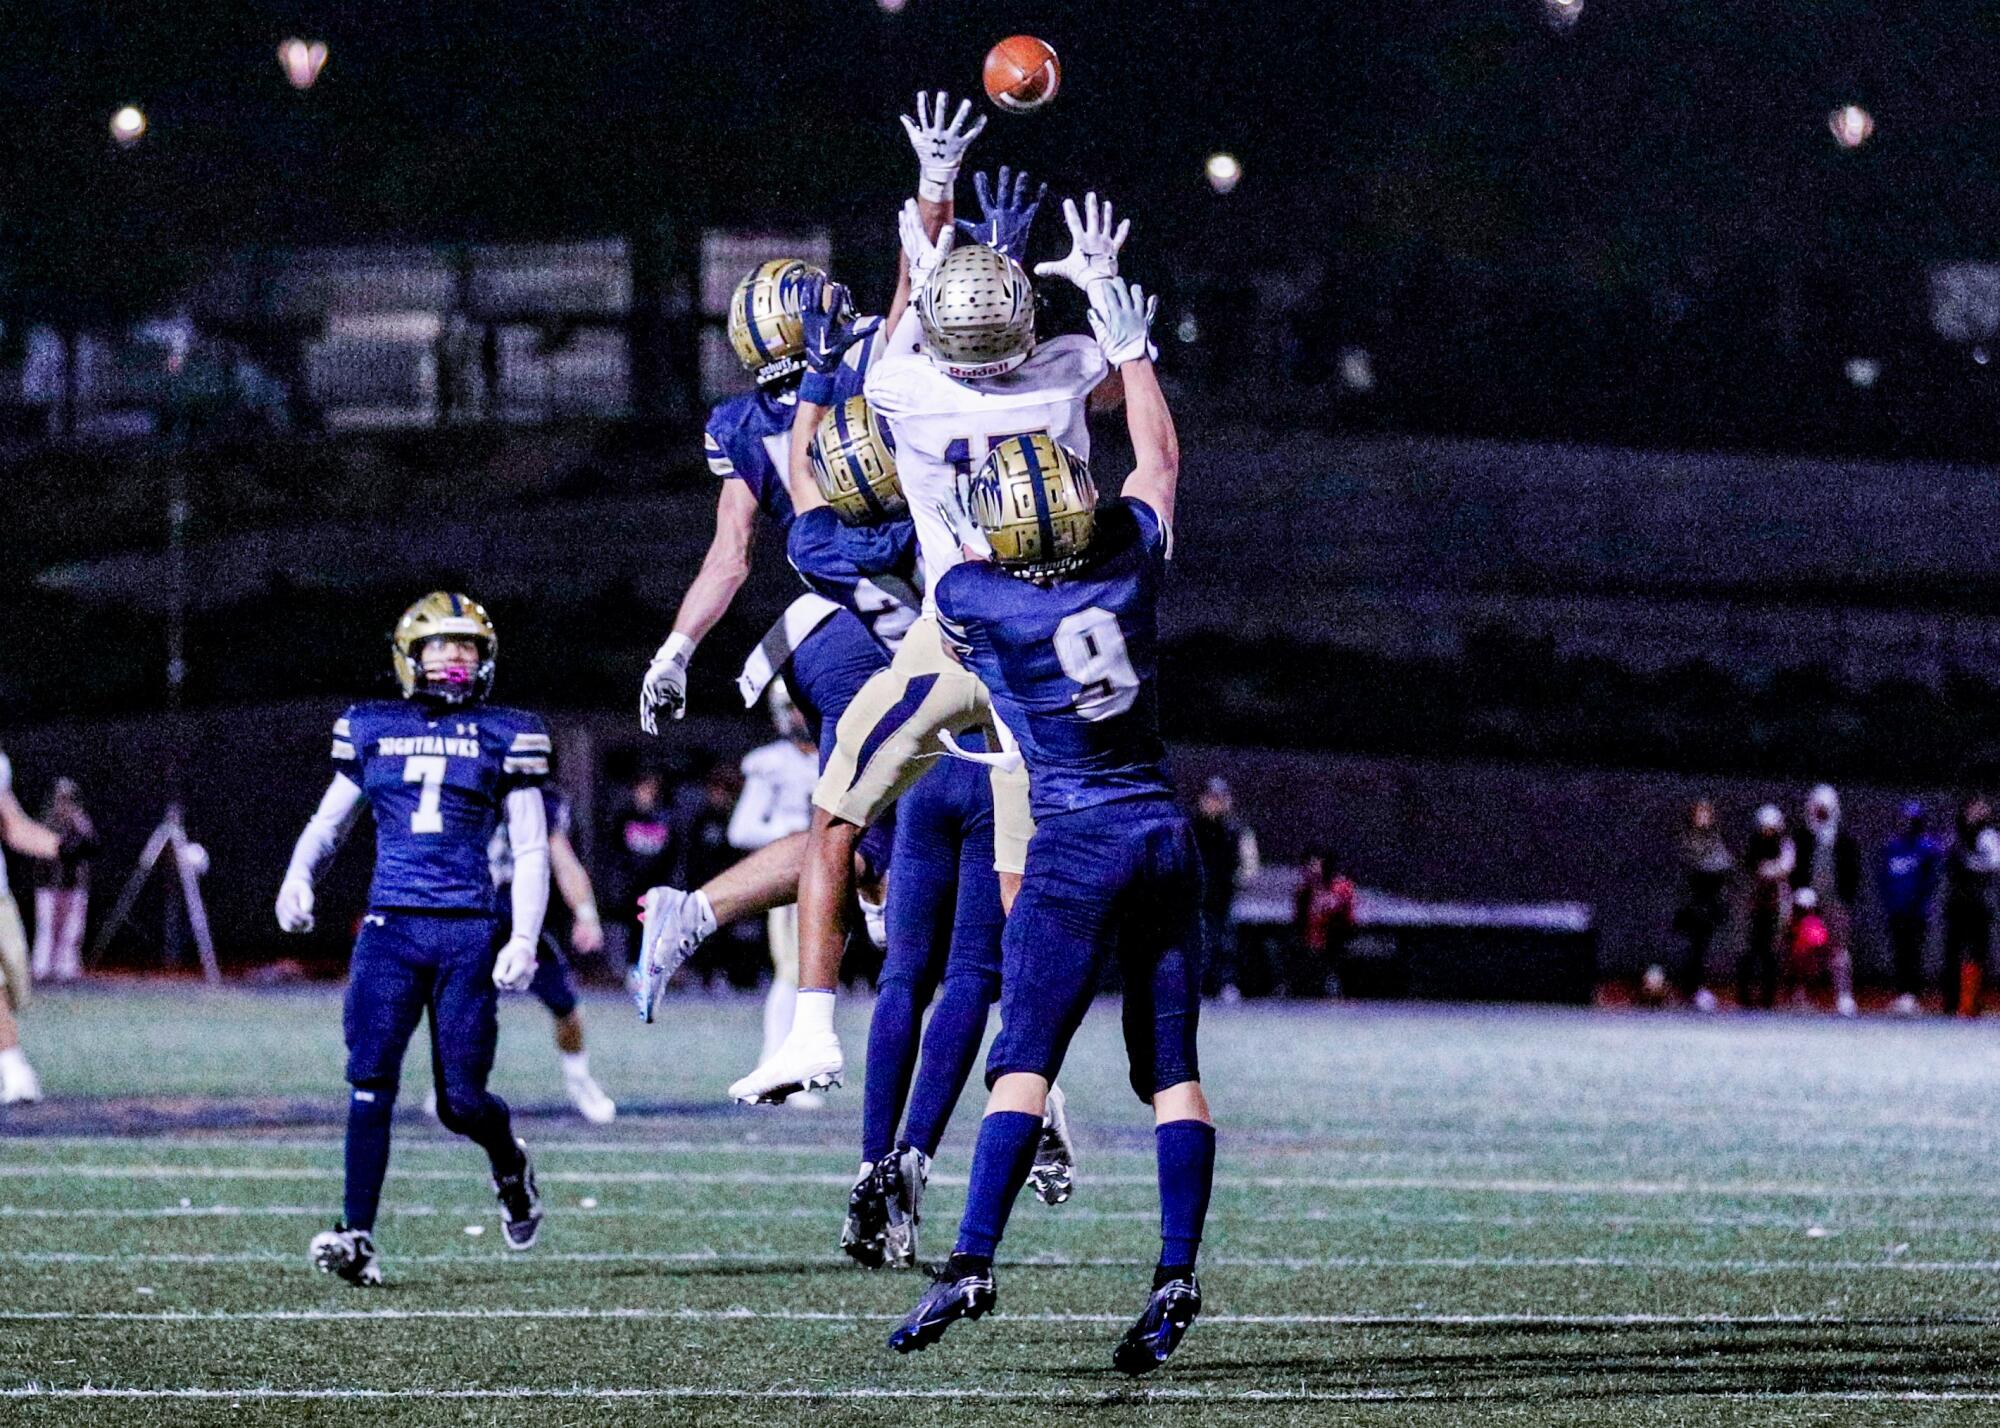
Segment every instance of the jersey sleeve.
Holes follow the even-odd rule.
[[[356,736],[356,725],[362,720],[358,710],[351,707],[340,716],[333,725],[330,756],[333,772],[345,775],[358,784],[362,782],[360,750],[365,747],[365,739]]]
[[[936,589],[936,607],[941,632],[947,642],[962,658],[973,654],[977,646],[978,624],[977,602],[973,597],[970,575],[962,577],[960,572],[971,572],[972,566],[953,567],[938,583]]]
[[[1060,356],[1060,362],[1052,362],[1047,372],[1041,379],[1072,399],[1082,399],[1103,382],[1110,372],[1109,364],[1096,340],[1080,334],[1067,334],[1049,341],[1045,349]]]
[[[711,473],[725,479],[739,475],[724,443],[715,430],[712,422],[704,428],[704,454]]]
[[[0,752],[0,796],[12,792],[12,769],[11,762],[5,752]]]
[[[1171,557],[1172,541],[1171,529],[1151,505],[1144,501],[1133,497],[1122,497],[1121,501],[1129,511],[1136,526],[1138,546],[1147,558],[1148,563],[1156,568],[1163,567]]]
[[[503,765],[503,789],[507,792],[523,788],[540,788],[545,784],[549,773],[549,760],[552,744],[545,725],[537,716],[520,714],[506,732],[507,744]]]
[[[552,785],[545,784],[543,791],[548,832],[550,836],[567,836],[571,829],[571,809],[568,799]]]

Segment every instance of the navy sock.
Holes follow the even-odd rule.
[[[987,978],[962,976],[946,978],[922,1040],[922,1075],[911,1098],[907,1126],[907,1141],[928,1156],[935,1156],[943,1134],[979,1054],[991,1005],[997,996],[997,985]]]
[[[1162,1250],[1160,1260],[1162,1266],[1191,1267],[1195,1261],[1211,1196],[1215,1158],[1216,1136],[1213,1126],[1200,1121],[1180,1120],[1156,1125],[1156,1148],[1161,1206]]]
[[[1040,1135],[1041,1117],[1023,1112],[1005,1111],[988,1113],[982,1120],[973,1160],[967,1199],[955,1252],[990,1260],[996,1251],[1015,1200],[1030,1171]]]
[[[343,1221],[348,1228],[372,1231],[389,1162],[395,1087],[352,1087],[345,1144],[345,1177]]]
[[[898,977],[881,982],[870,1021],[864,1089],[861,1159],[878,1164],[892,1150],[916,1062],[921,1014],[912,984]]]

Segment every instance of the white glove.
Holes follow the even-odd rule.
[[[942,202],[950,197],[967,148],[985,126],[988,118],[983,114],[968,129],[965,124],[972,108],[970,99],[962,100],[949,125],[944,118],[949,102],[946,92],[938,91],[933,99],[920,91],[916,97],[916,117],[899,116],[920,163],[920,196],[929,201]]]
[[[1089,322],[1106,359],[1114,368],[1141,358],[1155,359],[1157,354],[1149,339],[1150,326],[1157,310],[1158,298],[1146,296],[1138,285],[1117,279],[1094,283],[1089,290]]]
[[[1073,200],[1065,199],[1062,209],[1074,243],[1070,254],[1062,260],[1039,263],[1034,270],[1036,275],[1064,277],[1087,292],[1092,283],[1116,277],[1118,273],[1118,253],[1129,233],[1130,219],[1113,226],[1113,206],[1107,199],[1101,204],[1093,191],[1086,195],[1084,212],[1081,218]]]
[[[653,657],[643,681],[640,708],[640,721],[643,731],[650,735],[658,735],[658,716],[662,710],[675,720],[684,716],[686,701],[687,669],[695,648],[695,642],[677,631],[670,635]]]
[[[493,969],[492,980],[498,989],[514,992],[525,991],[531,983],[537,967],[537,950],[534,942],[523,936],[511,936],[500,950]]]
[[[314,929],[314,892],[311,884],[301,877],[287,877],[281,885],[276,904],[276,916],[281,929],[288,933],[308,933]]]
[[[909,271],[911,293],[918,296],[925,291],[931,277],[949,254],[955,242],[956,230],[952,223],[944,223],[935,241],[926,235],[917,201],[912,199],[906,201],[898,220],[899,235]]]

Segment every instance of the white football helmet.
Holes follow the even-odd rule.
[[[927,354],[936,366],[955,379],[966,380],[996,376],[1014,369],[1027,359],[1035,345],[1034,296],[1031,281],[1020,265],[996,249],[983,244],[966,243],[953,247],[915,299]]]

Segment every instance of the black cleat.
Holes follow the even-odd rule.
[[[905,1354],[924,1350],[940,1339],[951,1324],[961,1319],[979,1319],[996,1303],[995,1285],[990,1271],[974,1273],[956,1279],[950,1278],[948,1266],[926,1291],[912,1312],[888,1337],[888,1346],[899,1353]]]
[[[1135,1376],[1150,1372],[1164,1363],[1177,1347],[1200,1311],[1201,1299],[1198,1282],[1190,1277],[1172,1280],[1153,1291],[1145,1310],[1114,1350],[1113,1363],[1119,1371]]]
[[[887,1264],[893,1268],[916,1268],[922,1199],[927,1183],[930,1157],[904,1142],[885,1163],[881,1177],[887,1215],[885,1243]]]
[[[315,1266],[322,1272],[330,1273],[358,1287],[379,1287],[383,1281],[379,1258],[370,1231],[349,1229],[338,1221],[333,1229],[316,1235],[310,1244],[310,1255]]]
[[[888,1199],[880,1167],[870,1163],[862,1171],[851,1189],[847,1214],[840,1238],[840,1248],[861,1267],[875,1269],[883,1267],[887,1256]],[[885,1159],[884,1165],[894,1165],[893,1156]]]
[[[501,1221],[506,1248],[513,1251],[526,1251],[536,1243],[544,1216],[533,1166],[524,1141],[517,1138],[516,1143],[523,1156],[521,1169],[515,1175],[496,1177],[492,1183],[501,1206]]]

